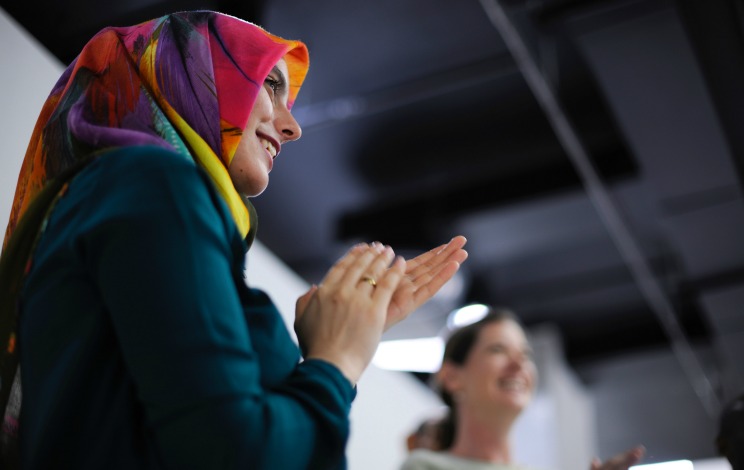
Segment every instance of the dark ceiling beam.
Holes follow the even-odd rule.
[[[436,182],[425,187],[410,186],[404,191],[385,196],[369,205],[343,214],[337,225],[337,238],[344,240],[359,238],[382,240],[386,243],[413,247],[438,240],[440,230],[451,220],[479,211],[498,208],[529,200],[534,200],[565,192],[581,190],[581,182],[574,168],[565,156],[560,155],[549,164],[518,173],[476,174],[477,179],[464,179]],[[637,170],[634,161],[624,153],[618,154],[619,148],[612,145],[594,153],[595,161],[604,181],[615,182],[634,176]],[[432,240],[421,240],[428,235]]]
[[[744,55],[744,6],[740,0],[718,0],[714,1],[686,0],[676,0],[679,14],[698,61],[719,118],[736,166],[740,184],[744,184],[744,133],[741,128],[744,121]]]
[[[626,15],[630,13],[635,15],[639,13],[644,14],[658,9],[660,5],[667,4],[669,0],[541,0],[537,1],[511,0],[507,4],[523,3],[527,11],[534,19],[536,25],[543,25],[562,21],[568,18],[574,18],[589,15],[596,17],[596,13],[611,11],[616,18],[612,21],[617,21],[617,14]]]

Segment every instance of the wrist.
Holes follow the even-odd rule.
[[[331,364],[336,367],[343,376],[348,380],[352,387],[356,387],[356,384],[365,368],[365,366],[357,363],[358,361],[351,360],[347,357],[340,355],[324,353],[310,353],[304,358],[309,359],[317,359]]]

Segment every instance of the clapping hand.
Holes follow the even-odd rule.
[[[357,381],[373,356],[381,337],[387,316],[390,301],[405,273],[406,264],[402,257],[395,258],[393,250],[380,244],[361,244],[354,247],[332,267],[319,285],[313,287],[297,300],[296,309],[295,328],[301,348],[306,359],[321,359],[336,365],[353,384]]]
[[[597,458],[594,459],[591,464],[590,470],[626,470],[640,461],[645,452],[645,448],[642,446],[637,446],[613,457],[603,463]]]
[[[467,241],[464,236],[456,236],[448,243],[435,248],[406,262],[406,269],[405,274],[394,293],[389,306],[385,326],[386,330],[404,319],[436,294],[443,285],[453,277],[461,265],[467,258],[468,254],[463,248]]]
[[[467,241],[463,236],[457,236],[447,243],[407,261],[399,257],[394,260],[393,249],[376,242],[369,245],[361,244],[354,247],[332,267],[320,285],[314,286],[297,300],[296,307],[295,329],[303,354],[307,358],[323,359],[336,365],[352,382],[356,382],[370,360],[384,331],[405,318],[433,296],[456,272],[468,256],[463,247]]]

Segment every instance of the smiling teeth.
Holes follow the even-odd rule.
[[[277,152],[274,146],[271,142],[266,139],[260,139],[262,145],[270,154],[272,158],[276,157]]]
[[[509,390],[521,391],[526,390],[526,384],[523,380],[509,379],[504,379],[499,381],[499,386],[504,389]]]

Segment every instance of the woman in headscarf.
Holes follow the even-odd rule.
[[[522,470],[526,468],[515,463],[511,453],[510,435],[514,422],[531,401],[537,382],[537,369],[532,358],[532,350],[524,330],[513,313],[505,309],[490,309],[483,318],[454,332],[447,340],[442,365],[435,377],[442,400],[449,408],[449,414],[437,423],[435,450],[421,449],[413,451],[404,463],[401,470]],[[644,452],[643,447],[636,447],[603,462],[597,459],[590,463],[590,470],[626,470],[640,460]]]
[[[330,269],[323,281],[297,300],[295,329],[304,355],[303,362],[270,298],[244,284],[244,255],[255,235],[256,221],[251,205],[240,196],[256,196],[265,189],[273,161],[283,145],[300,137],[301,130],[290,111],[308,69],[308,53],[302,42],[285,40],[243,20],[211,11],[180,12],[130,27],[109,27],[94,36],[60,78],[42,109],[22,166],[0,266],[0,339],[3,345],[0,406],[9,403],[3,428],[7,438],[19,430],[20,464],[26,468],[196,468],[316,469],[344,467],[349,411],[357,380],[367,366],[383,331],[428,299],[452,276],[466,256],[462,237],[407,262],[379,243],[356,245]],[[14,421],[21,402],[20,422]]]

